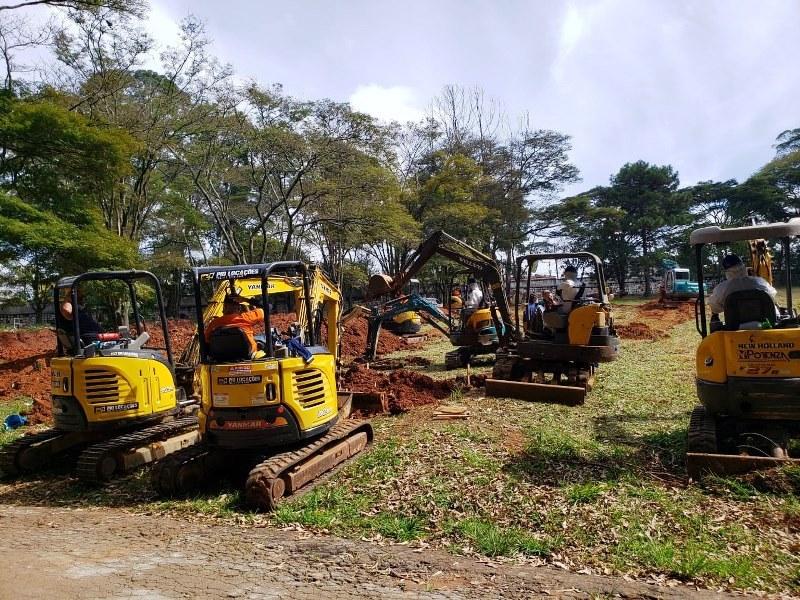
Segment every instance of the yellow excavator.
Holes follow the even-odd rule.
[[[596,369],[599,364],[616,360],[619,352],[619,340],[614,329],[611,305],[601,260],[598,256],[588,252],[535,254],[519,257],[516,266],[515,322],[510,337],[502,342],[496,356],[492,377],[486,381],[486,391],[490,395],[573,405],[583,403],[586,395],[592,388]],[[581,287],[580,295],[570,301],[570,310],[542,305],[529,320],[527,327],[520,327],[520,315],[529,310],[528,301],[531,294],[533,277],[539,262],[561,260],[586,264],[593,270],[597,291],[593,294],[583,294],[585,287]]]
[[[58,456],[79,451],[76,475],[85,482],[103,482],[118,474],[159,459],[170,453],[192,445],[198,440],[197,417],[191,414],[196,407],[179,384],[172,352],[160,284],[154,274],[144,271],[123,271],[93,272],[60,279],[55,286],[54,295],[57,330],[57,355],[51,362],[54,427],[40,433],[24,436],[0,449],[0,471],[7,477],[39,470],[49,465]],[[129,327],[123,326],[115,333],[100,333],[94,321],[81,305],[82,284],[115,285],[111,282],[120,282],[127,291],[138,335],[132,339]],[[162,348],[153,344],[144,321],[136,283],[149,282],[153,290],[161,323]],[[67,319],[60,309],[68,302],[72,317]]]
[[[373,429],[367,421],[349,420],[353,394],[337,393],[337,369],[341,299],[339,290],[320,269],[295,260],[268,264],[194,268],[193,277],[198,323],[196,343],[188,352],[198,354],[199,362],[195,375],[195,387],[201,395],[200,422],[201,443],[156,465],[151,478],[156,489],[163,496],[187,495],[201,486],[243,468],[247,471],[245,499],[253,509],[271,510],[284,498],[364,449],[372,441]],[[225,296],[237,296],[263,308],[263,335],[257,336],[258,350],[253,353],[247,339],[238,327],[216,328],[207,339],[206,330],[215,318],[221,316]],[[202,307],[202,285],[209,281],[217,286],[205,312]]]
[[[373,275],[368,282],[367,298],[389,297],[393,299],[373,307],[368,339],[367,358],[374,359],[377,349],[377,342],[381,325],[406,305],[416,311],[424,310],[429,317],[429,322],[445,333],[456,348],[445,355],[445,364],[448,369],[467,366],[474,355],[493,354],[498,347],[500,337],[508,335],[507,326],[510,321],[510,313],[500,271],[496,261],[465,243],[440,230],[435,232],[421,244],[395,277],[384,274]],[[484,299],[479,306],[464,306],[457,311],[451,310],[449,315],[444,315],[437,307],[417,294],[397,298],[403,288],[436,254],[466,268],[464,272],[472,275],[482,284]]]
[[[690,243],[695,251],[698,273],[702,272],[705,247],[747,241],[750,254],[750,272],[772,283],[772,258],[765,240],[780,240],[783,252],[786,303],[778,306],[768,293],[760,289],[740,289],[725,295],[723,315],[713,315],[709,323],[706,308],[707,299],[702,289],[696,304],[696,328],[702,338],[696,352],[696,386],[700,404],[692,412],[688,429],[687,470],[691,477],[698,478],[706,473],[733,474],[799,460],[792,455],[793,441],[800,437],[800,322],[793,304],[791,280],[792,241],[800,236],[800,219],[796,218],[786,222],[723,229],[715,226],[698,229],[690,233]]]

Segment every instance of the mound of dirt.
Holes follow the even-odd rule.
[[[30,422],[34,424],[48,420],[50,416],[50,397],[51,387],[49,361],[55,354],[56,337],[53,330],[45,328],[37,330],[20,330],[0,332],[0,402],[9,401],[25,395],[35,401],[30,416]]]
[[[616,323],[615,328],[619,336],[626,339],[647,340],[655,340],[669,337],[669,330],[678,325],[694,318],[694,302],[682,302],[666,306],[656,301],[652,301],[639,306],[630,316],[630,322],[626,318],[624,323]],[[624,312],[622,316],[627,317],[629,313]]]
[[[343,325],[342,329],[341,352],[342,357],[346,359],[365,355],[368,333],[368,320],[364,317],[358,317],[352,319]],[[382,328],[378,340],[378,355],[385,355],[405,348],[406,345],[402,337],[396,335],[390,331]]]
[[[654,329],[648,324],[640,322],[634,322],[624,325],[617,325],[615,328],[618,336],[625,339],[646,340],[655,340],[667,337],[666,332]]]
[[[341,387],[351,391],[368,392],[383,391],[387,393],[388,404],[390,413],[395,414],[406,412],[416,406],[433,404],[448,397],[455,388],[457,383],[453,380],[438,381],[419,372],[402,369],[386,373],[364,368],[360,366],[354,366],[346,372],[341,382]]]

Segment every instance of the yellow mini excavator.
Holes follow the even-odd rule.
[[[496,261],[465,243],[440,230],[435,232],[421,244],[394,278],[385,274],[373,275],[368,282],[367,298],[389,297],[394,299],[373,307],[367,351],[367,358],[375,359],[379,330],[387,315],[392,316],[406,304],[415,310],[428,306],[429,322],[445,333],[456,348],[445,355],[446,368],[450,369],[467,366],[474,355],[493,354],[498,346],[500,338],[508,335],[507,325],[510,321],[510,313],[500,271]],[[466,268],[462,273],[467,273],[475,277],[483,289],[484,297],[480,306],[464,307],[457,311],[451,310],[449,316],[444,315],[437,308],[417,294],[396,298],[404,287],[436,254]]]
[[[226,475],[235,479],[238,471],[246,471],[245,498],[254,509],[271,510],[284,498],[364,449],[372,441],[372,426],[366,421],[348,420],[353,395],[337,392],[337,366],[341,299],[338,288],[317,268],[295,260],[255,265],[195,268],[193,274],[198,321],[197,344],[200,359],[195,376],[195,388],[201,391],[200,423],[201,443],[158,463],[151,476],[155,487],[162,496],[184,495]],[[234,326],[214,328],[207,340],[206,329],[221,314],[225,296],[235,296],[263,309],[263,335],[256,334],[258,349],[255,354],[241,330]],[[203,312],[201,285],[209,281],[217,286],[207,308]]]
[[[516,271],[515,324],[510,336],[498,350],[491,379],[486,380],[487,394],[571,405],[583,403],[587,392],[592,388],[596,368],[601,363],[616,360],[619,350],[619,341],[614,330],[611,307],[601,260],[596,255],[586,252],[527,255],[518,258]],[[593,271],[597,290],[595,294],[583,294],[584,286],[577,297],[570,302],[570,309],[542,306],[542,310],[531,316],[525,328],[520,327],[519,318],[528,308],[532,277],[539,262],[548,260],[580,262],[590,266]],[[523,282],[523,266],[527,268]]]
[[[691,233],[689,242],[695,249],[698,273],[703,269],[703,250],[706,246],[748,241],[752,273],[772,282],[772,261],[765,239],[781,240],[786,303],[778,307],[767,292],[740,284],[724,298],[724,313],[707,319],[705,294],[701,291],[696,306],[696,326],[702,338],[696,353],[696,385],[700,405],[692,411],[688,431],[687,472],[695,479],[705,473],[734,474],[796,460],[791,454],[791,440],[800,438],[800,322],[793,304],[791,281],[791,242],[800,236],[800,218],[786,222],[725,229],[714,227],[701,228]]]
[[[176,382],[176,375],[160,285],[156,277],[148,271],[124,271],[92,272],[58,280],[54,294],[57,329],[57,356],[51,360],[54,428],[35,434],[24,436],[0,449],[0,471],[7,477],[42,469],[59,455],[81,451],[77,464],[77,476],[86,482],[103,482],[117,474],[150,462],[195,443],[198,438],[196,416],[192,415],[192,403]],[[137,337],[132,340],[128,326],[114,333],[100,333],[93,319],[80,306],[80,285],[119,282],[127,291],[135,322],[138,326]],[[146,329],[135,284],[147,280],[154,290],[162,331],[163,347],[155,347]],[[60,310],[65,303],[69,303],[72,318],[67,319]]]

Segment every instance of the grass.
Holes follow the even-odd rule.
[[[694,403],[694,352],[698,339],[692,322],[676,326],[670,337],[656,342],[624,340],[620,359],[599,369],[596,386],[582,407],[568,407],[486,397],[479,391],[460,390],[447,401],[467,406],[472,416],[466,421],[432,421],[430,406],[401,416],[375,419],[376,439],[373,447],[307,493],[286,501],[271,516],[254,515],[243,510],[240,496],[228,488],[188,500],[163,502],[153,498],[145,471],[117,482],[100,491],[81,488],[66,480],[32,479],[16,485],[0,485],[0,502],[41,501],[95,505],[110,504],[264,524],[291,525],[358,538],[379,538],[411,544],[420,543],[484,556],[555,561],[580,569],[642,577],[657,575],[707,587],[800,593],[800,562],[797,537],[800,532],[800,469],[786,468],[765,478],[717,478],[689,486],[683,463],[687,422]],[[434,361],[425,371],[437,379],[465,374],[465,370],[444,371],[443,360],[450,343],[442,340],[410,352]],[[626,300],[617,319],[635,314],[635,304]],[[488,372],[489,365],[474,368],[472,372]]]

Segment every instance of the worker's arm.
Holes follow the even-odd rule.
[[[63,317],[68,320],[72,320],[73,316],[73,312],[72,305],[70,301],[64,301],[60,306],[60,310]]]
[[[724,311],[725,290],[727,281],[724,281],[715,286],[711,294],[708,298],[708,304],[713,314],[722,314]]]

